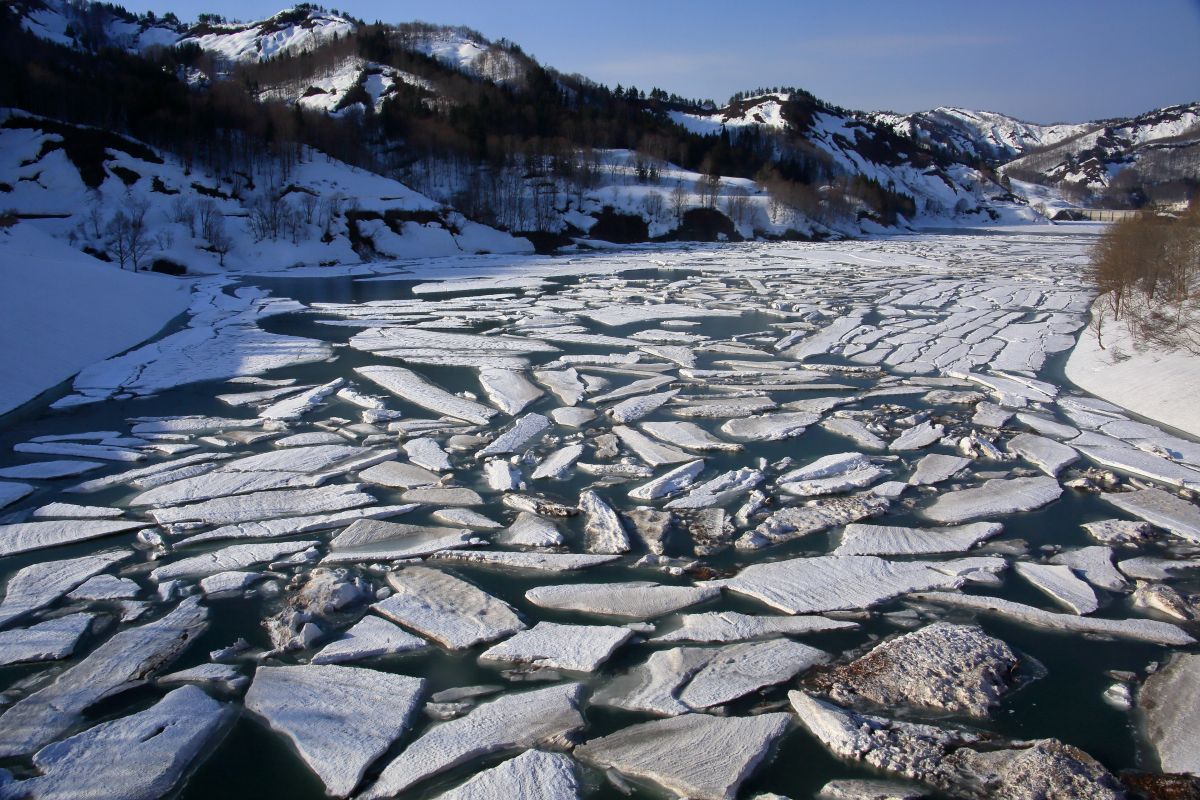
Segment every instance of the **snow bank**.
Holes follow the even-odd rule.
[[[0,340],[8,345],[0,350],[0,414],[7,413],[67,379],[87,365],[115,355],[155,335],[165,324],[188,307],[190,283],[156,274],[124,272],[77,251],[26,223],[0,229]]]
[[[1136,346],[1126,326],[1106,319],[1100,338],[1091,326],[1082,332],[1066,366],[1066,377],[1081,389],[1147,418],[1176,428],[1193,436],[1200,436],[1200,408],[1194,400],[1200,393],[1200,358],[1185,351],[1170,351]]]

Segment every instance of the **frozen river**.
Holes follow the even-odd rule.
[[[1119,797],[1128,774],[1200,771],[1194,732],[1200,670],[1195,652],[1200,446],[1071,387],[1062,369],[1092,301],[1083,280],[1091,234],[1059,231],[915,237],[874,242],[713,246],[538,259],[482,258],[406,264],[328,277],[329,271],[200,281],[188,316],[156,341],[86,370],[52,402],[21,410],[0,433],[0,689],[1,798],[77,796],[223,798],[358,796],[419,798],[818,797],[870,797],[855,780],[906,781],[917,797],[1012,797]]]

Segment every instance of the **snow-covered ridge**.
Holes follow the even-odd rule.
[[[1095,123],[1041,125],[1023,121],[1001,113],[949,107],[940,107],[932,110],[903,115],[881,112],[870,115],[879,123],[888,126],[898,133],[918,140],[949,148],[955,152],[990,161],[1006,161],[1031,149],[1046,147],[1085,132],[1095,127]]]
[[[397,26],[392,35],[394,40],[406,49],[426,55],[444,64],[473,77],[498,83],[513,83],[521,81],[526,73],[526,65],[522,58],[502,43],[494,43],[469,28],[436,26],[423,23],[410,23]]]
[[[230,61],[245,61],[266,60],[282,54],[296,54],[314,50],[325,43],[350,34],[357,30],[357,24],[347,17],[310,8],[296,8],[283,11],[265,20],[246,24],[225,24],[196,26],[178,44],[193,43],[207,52]]]
[[[1194,165],[1200,160],[1200,103],[1190,103],[1154,110],[1130,119],[1094,124],[1080,134],[1051,146],[1031,152],[1005,165],[1005,170],[1020,174],[1038,173],[1048,182],[1063,181],[1082,185],[1090,189],[1104,189],[1123,169],[1134,167],[1154,178],[1196,177]],[[1190,174],[1176,174],[1181,168],[1186,172],[1190,163]]]
[[[786,94],[770,94],[746,99],[722,109],[706,114],[673,111],[667,112],[672,120],[688,130],[701,135],[710,135],[720,133],[722,129],[734,130],[751,126],[763,126],[770,129],[781,130],[788,126],[783,114],[783,107],[790,97]]]
[[[122,15],[111,9],[100,6],[80,7],[65,0],[18,0],[11,5],[19,17],[23,29],[44,40],[70,47],[96,47],[102,45],[119,47],[135,53],[156,46],[173,46],[181,37],[182,27],[168,20],[156,20],[149,17],[140,18],[132,14]]]

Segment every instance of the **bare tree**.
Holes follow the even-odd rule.
[[[663,195],[659,192],[655,191],[651,191],[643,197],[642,205],[648,216],[653,220],[658,221],[661,216],[665,206],[665,201]]]
[[[686,208],[687,202],[687,194],[681,182],[677,182],[671,193],[670,198],[671,209],[677,225],[682,224],[682,217]]]

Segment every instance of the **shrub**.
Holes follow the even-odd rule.
[[[1124,321],[1137,342],[1167,349],[1183,349],[1200,356],[1200,204],[1194,202],[1188,212],[1178,219],[1164,216],[1146,215],[1126,219],[1113,225],[1095,246],[1089,278],[1103,299],[1092,322],[1102,339],[1104,318]]]

